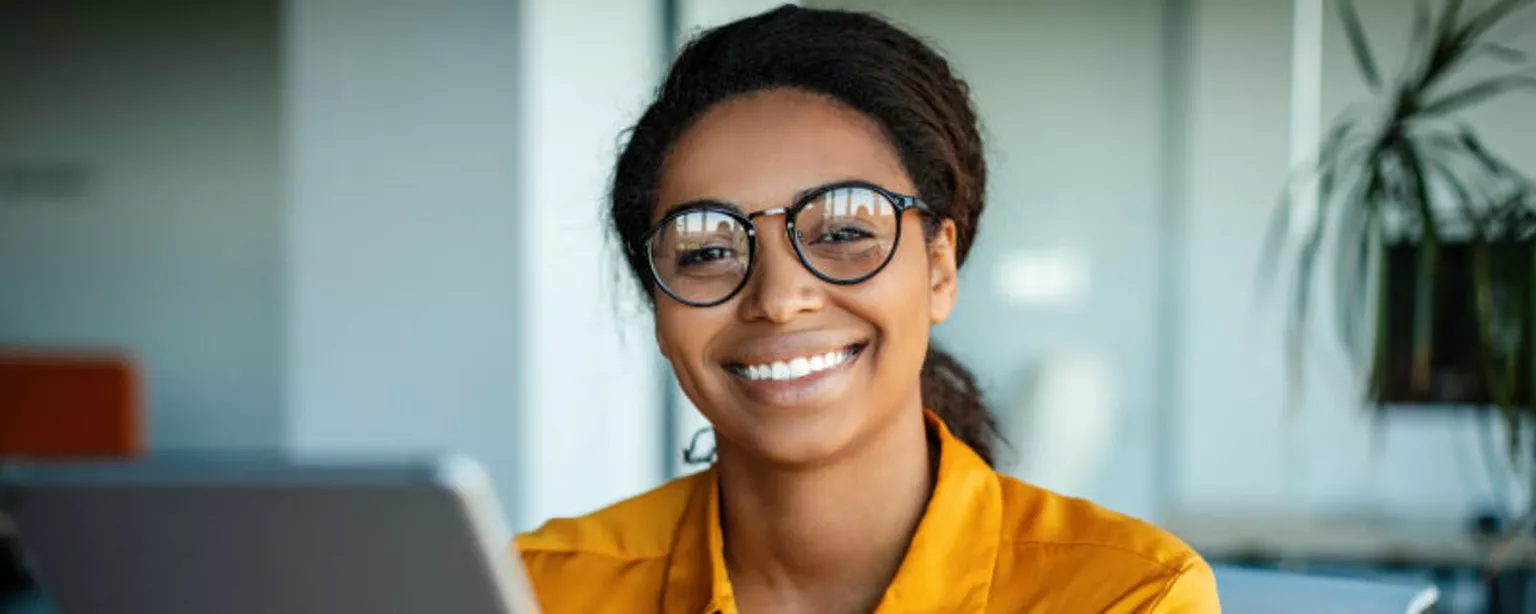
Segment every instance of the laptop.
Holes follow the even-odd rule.
[[[42,464],[6,467],[2,505],[10,515],[28,565],[59,612],[107,614],[264,614],[405,613],[536,614],[536,601],[517,558],[507,549],[511,538],[486,471],[471,459],[452,456],[418,461],[309,461],[243,458],[156,460],[118,464]]]
[[[1428,582],[1331,577],[1217,565],[1213,569],[1223,610],[1243,614],[1427,614],[1433,611],[1439,599],[1438,589]]]

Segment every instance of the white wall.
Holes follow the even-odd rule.
[[[452,2],[289,0],[286,13],[285,78],[289,323],[286,367],[290,378],[288,443],[303,451],[403,451],[452,449],[473,455],[489,467],[503,496],[517,495],[524,416],[536,410],[522,405],[524,338],[519,329],[524,297],[519,226],[525,204],[521,187],[519,6],[514,0],[456,0]]]
[[[138,360],[146,380],[149,439],[156,449],[278,446],[283,433],[281,352],[283,343],[278,4],[270,0],[233,0],[216,4],[175,2],[92,3],[90,9],[50,2],[6,3],[0,30],[0,175],[29,168],[66,166],[86,173],[83,191],[54,203],[1,189],[0,238],[0,344],[62,349],[99,348],[130,351]]]
[[[619,252],[607,240],[605,197],[621,132],[635,122],[660,77],[664,26],[655,0],[602,0],[598,1],[524,0],[520,36],[523,184],[517,192],[521,206],[516,257],[528,306],[520,327],[526,359],[523,388],[517,398],[524,413],[521,457],[525,479],[519,523],[530,527],[547,518],[585,513],[656,486],[662,479],[663,412],[650,314],[636,296]]]
[[[1268,213],[1284,180],[1289,158],[1289,101],[1291,13],[1289,3],[1280,1],[1228,2],[1214,0],[1197,2],[1190,116],[1186,263],[1186,330],[1179,438],[1185,445],[1176,452],[1180,467],[1177,500],[1185,507],[1229,506],[1243,502],[1260,508],[1293,505],[1299,487],[1292,463],[1300,454],[1287,455],[1284,445],[1292,434],[1279,415],[1283,393],[1277,317],[1255,315],[1254,274]],[[1333,412],[1307,408],[1306,416]]]

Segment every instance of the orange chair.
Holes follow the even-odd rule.
[[[132,361],[120,355],[25,352],[0,350],[0,458],[69,459],[110,459],[137,456],[143,449],[140,383]]]

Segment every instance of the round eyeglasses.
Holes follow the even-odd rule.
[[[878,274],[891,260],[900,237],[903,213],[909,209],[931,214],[929,207],[914,196],[900,195],[865,182],[846,182],[815,189],[790,206],[745,214],[724,203],[700,203],[673,211],[642,236],[639,244],[645,251],[654,280],[665,293],[681,303],[701,307],[717,305],[734,297],[745,285],[755,264],[757,247],[756,218],[784,214],[787,234],[800,262],[815,276],[832,284],[847,285],[860,283]]]

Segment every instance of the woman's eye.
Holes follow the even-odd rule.
[[[724,247],[714,246],[684,251],[678,255],[678,263],[680,267],[694,266],[735,259],[735,250]]]
[[[826,230],[814,239],[813,244],[834,243],[849,243],[873,238],[873,234],[861,228],[850,226],[843,226]]]

